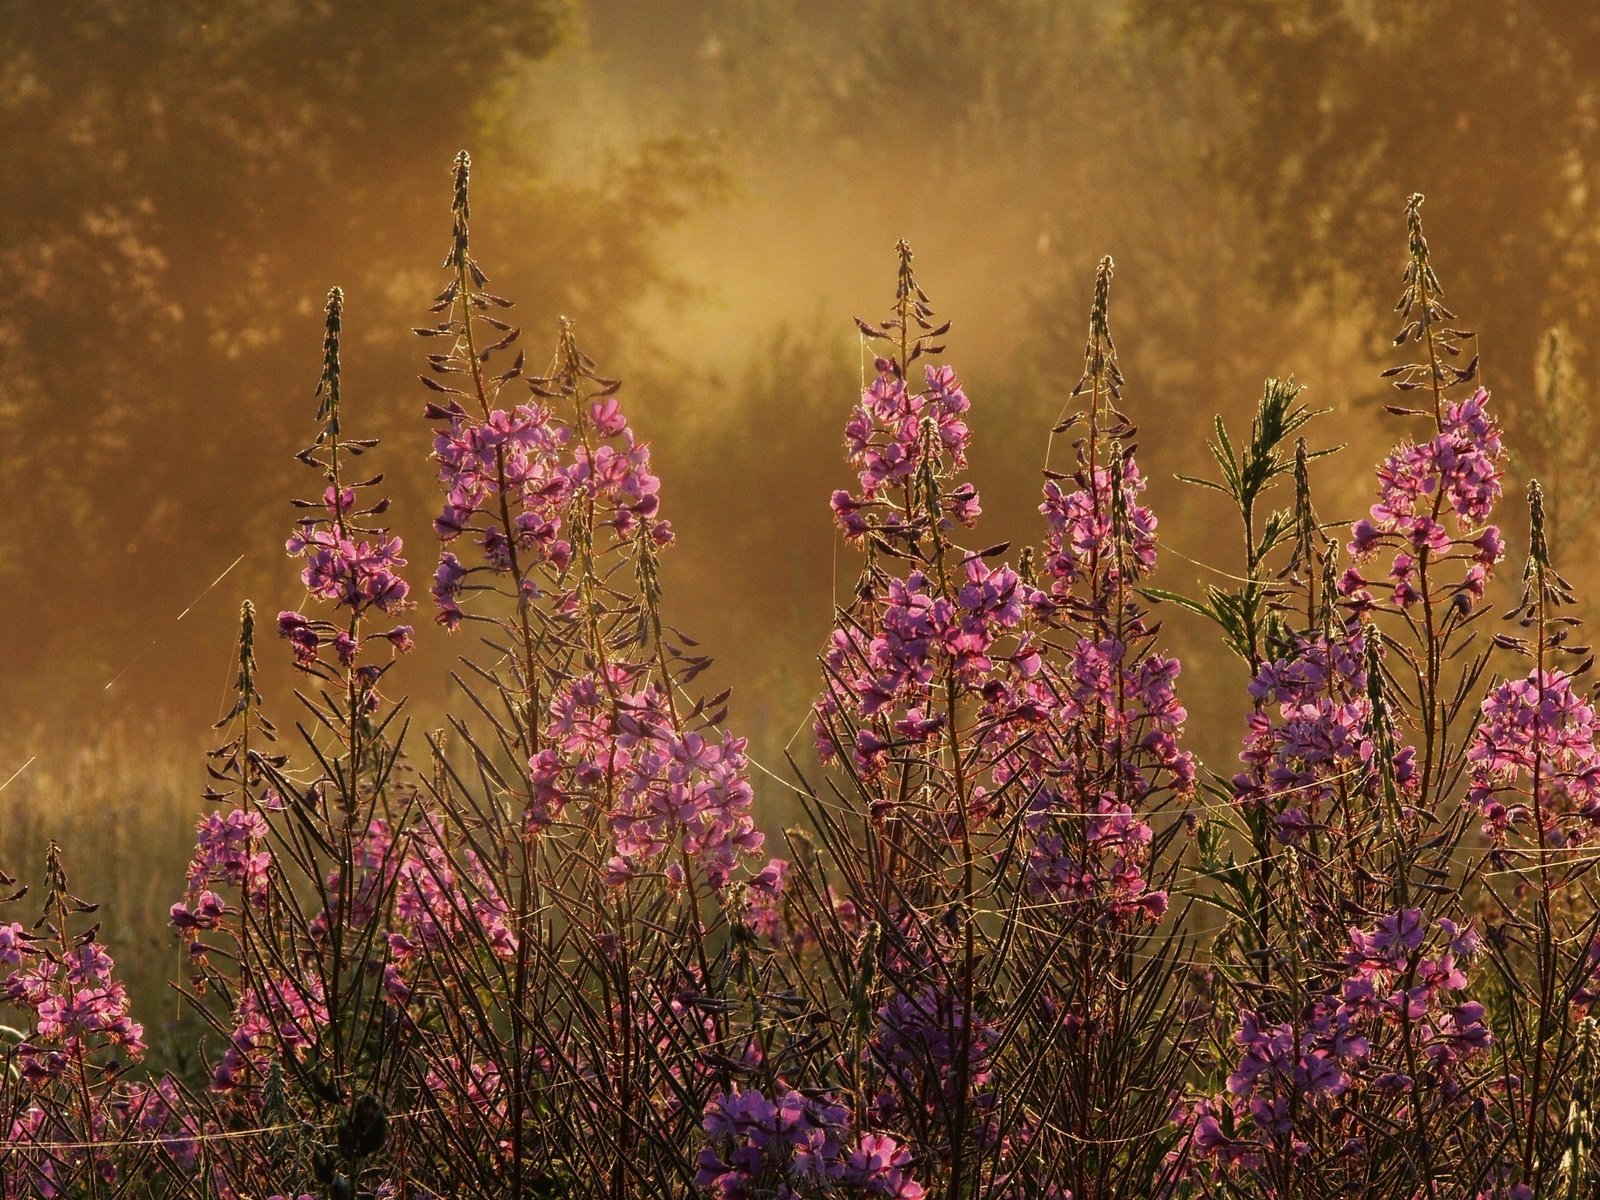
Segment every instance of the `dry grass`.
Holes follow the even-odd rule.
[[[0,741],[0,782],[19,771],[0,794],[0,869],[36,891],[41,881],[47,844],[54,839],[62,848],[73,892],[98,906],[103,938],[132,997],[134,1015],[145,1024],[153,1052],[166,1061],[181,1062],[194,1035],[182,1002],[170,985],[183,977],[182,956],[167,924],[168,907],[180,897],[205,780],[203,755],[197,743],[170,728],[117,725],[98,729],[72,744],[60,735],[12,734]],[[25,919],[30,903],[23,901],[13,919]]]

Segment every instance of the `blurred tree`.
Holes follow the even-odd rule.
[[[1249,129],[1249,116],[1232,75],[1158,32],[1128,22],[1126,0],[996,0],[978,17],[961,0],[871,0],[846,6],[823,0],[823,19],[780,0],[718,0],[703,55],[709,95],[745,155],[785,154],[805,162],[830,185],[864,190],[900,212],[905,225],[934,224],[933,245],[914,242],[931,263],[949,247],[989,263],[1001,294],[1025,298],[1026,319],[981,330],[1035,391],[1050,392],[1049,369],[1077,360],[1081,317],[1096,262],[1108,251],[1119,261],[1117,290],[1133,366],[1162,421],[1179,421],[1154,451],[1185,455],[1188,434],[1204,432],[1218,407],[1247,411],[1267,374],[1330,374],[1350,361],[1348,337],[1330,338],[1311,306],[1261,294],[1253,275],[1266,249],[1249,204],[1205,178],[1208,164]],[[968,362],[975,324],[985,319],[969,293],[958,317],[955,347]],[[1041,423],[1054,417],[1048,395],[1036,411]],[[1018,422],[1018,435],[1034,439],[1040,426]],[[817,146],[813,154],[795,153],[796,142]]]
[[[1114,304],[1132,418],[1151,435],[1140,445],[1156,508],[1169,529],[1196,528],[1215,516],[1209,496],[1173,483],[1173,473],[1190,469],[1216,412],[1247,423],[1265,377],[1296,375],[1316,407],[1345,407],[1383,391],[1364,341],[1366,321],[1329,320],[1321,305],[1270,293],[1255,278],[1269,246],[1249,200],[1207,176],[1215,157],[1252,128],[1242,89],[1231,73],[1162,30],[1129,21],[1129,0],[997,0],[978,9],[959,0],[824,0],[802,9],[784,0],[716,0],[707,18],[697,102],[710,108],[745,161],[799,163],[795,195],[848,190],[860,221],[910,237],[930,281],[965,267],[963,291],[947,295],[930,282],[942,315],[954,318],[950,361],[966,375],[975,406],[974,470],[993,529],[1024,538],[1036,531],[1044,438],[1077,379],[1094,268],[1105,252],[1118,262]],[[1189,630],[1178,613],[1172,636],[1200,675],[1226,681],[1230,667],[1208,630]],[[1356,513],[1368,502],[1369,475],[1333,467],[1329,510]],[[1217,752],[1232,757],[1233,716],[1213,718],[1211,693],[1198,684],[1186,690],[1205,730],[1223,729]],[[1380,448],[1361,423],[1344,421],[1338,437],[1356,442],[1354,461]],[[1167,579],[1188,582],[1196,569],[1177,556],[1204,552],[1175,539]],[[1387,314],[1386,295],[1363,317]],[[758,455],[759,441],[729,455]],[[847,397],[840,395],[835,420],[842,423]]]
[[[1487,385],[1511,385],[1500,408],[1514,424],[1531,395],[1546,330],[1564,325],[1578,374],[1592,379],[1600,335],[1600,9],[1586,0],[1420,0],[1402,5],[1340,0],[1132,0],[1138,24],[1178,38],[1226,71],[1238,87],[1242,125],[1237,136],[1215,145],[1210,167],[1252,201],[1267,228],[1266,276],[1282,295],[1298,295],[1337,279],[1356,288],[1374,329],[1387,333],[1386,303],[1401,265],[1399,231],[1405,196],[1416,190],[1428,195],[1426,222],[1455,306],[1480,333]]]
[[[564,0],[540,0],[475,9],[356,0],[275,0],[249,5],[101,0],[63,6],[0,0],[0,137],[9,158],[0,204],[1,414],[10,435],[0,485],[11,518],[0,545],[6,687],[14,687],[49,657],[101,682],[160,613],[164,623],[241,550],[274,586],[290,578],[268,549],[283,536],[288,459],[307,429],[320,295],[335,281],[350,293],[352,395],[382,433],[405,427],[407,441],[382,463],[425,484],[414,377],[422,353],[404,331],[424,315],[448,232],[448,165],[462,144],[480,151],[479,239],[539,348],[543,321],[570,310],[593,336],[626,326],[631,306],[665,277],[655,236],[716,182],[702,146],[667,137],[557,177],[537,153],[538,115],[521,111],[519,86],[573,26]]]
[[[713,680],[735,688],[741,731],[750,737],[752,758],[763,764],[782,764],[786,751],[804,758],[812,744],[809,716],[817,685],[816,653],[834,603],[845,603],[860,565],[853,553],[842,552],[827,500],[832,490],[854,481],[842,458],[844,417],[862,375],[855,329],[840,329],[834,314],[819,314],[805,326],[781,326],[753,336],[748,363],[732,377],[711,376],[698,386],[724,394],[717,401],[685,411],[684,421],[698,451],[667,483],[673,493],[703,511],[737,515],[718,524],[715,539],[685,538],[666,561],[670,584],[692,593],[705,610],[718,614]],[[801,489],[784,476],[780,465],[797,465]]]
[[[1576,376],[1564,331],[1558,328],[1547,331],[1536,375],[1537,388],[1523,424],[1533,439],[1540,480],[1545,489],[1545,528],[1547,544],[1581,561],[1576,552],[1593,536],[1593,519],[1600,497],[1593,465],[1596,445],[1594,409],[1586,401],[1585,382]]]

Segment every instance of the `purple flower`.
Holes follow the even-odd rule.
[[[784,939],[783,899],[787,874],[790,865],[786,860],[774,858],[746,882],[744,924],[756,935],[775,945],[781,945]]]
[[[847,458],[858,470],[859,493],[835,492],[832,501],[835,518],[848,540],[858,541],[871,529],[896,533],[906,529],[903,490],[914,486],[930,454],[959,471],[965,468],[971,433],[963,416],[971,406],[951,366],[926,366],[923,392],[913,392],[888,358],[876,360],[877,377],[863,393],[846,426]],[[971,526],[979,512],[977,492],[965,483],[941,494],[940,523]],[[923,519],[920,509],[912,518],[913,525]]]
[[[278,614],[279,635],[289,641],[297,663],[302,666],[309,666],[317,661],[321,639],[312,621],[298,612],[284,611]]]
[[[767,1194],[771,1188],[779,1195],[805,1194],[843,1183],[868,1195],[898,1196],[906,1200],[920,1200],[921,1191],[905,1172],[910,1160],[890,1139],[865,1135],[847,1161],[843,1145],[850,1132],[850,1112],[829,1095],[806,1095],[779,1083],[775,1101],[758,1090],[719,1092],[707,1103],[700,1125],[707,1138],[697,1157],[696,1188],[716,1197],[741,1198]]]
[[[861,1136],[846,1162],[842,1173],[843,1181],[848,1185],[860,1189],[864,1195],[889,1197],[899,1200],[921,1200],[925,1190],[908,1174],[912,1155],[893,1138],[884,1134],[865,1133]]]
[[[1469,796],[1486,814],[1485,833],[1502,850],[1520,829],[1539,846],[1574,846],[1590,841],[1600,827],[1600,748],[1596,745],[1597,721],[1594,708],[1575,691],[1572,678],[1563,671],[1536,670],[1524,678],[1502,682],[1482,701],[1482,717],[1466,754],[1471,771]],[[1533,793],[1536,764],[1543,829],[1533,829]]]
[[[1469,611],[1481,599],[1484,576],[1505,552],[1498,528],[1484,525],[1501,493],[1504,451],[1496,423],[1487,413],[1488,393],[1480,388],[1471,398],[1446,407],[1437,435],[1422,444],[1405,443],[1395,449],[1378,471],[1381,494],[1368,519],[1355,523],[1347,550],[1359,564],[1387,546],[1395,551],[1389,573],[1394,603],[1404,609],[1423,600],[1420,563],[1445,557],[1458,547],[1482,569],[1455,593]],[[1341,593],[1352,598],[1362,592],[1359,576],[1347,576],[1341,584]],[[1457,532],[1453,537],[1440,519],[1447,513],[1454,519]]]

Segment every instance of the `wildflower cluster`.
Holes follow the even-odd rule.
[[[812,809],[838,860],[850,910],[870,918],[865,933],[840,921],[837,897],[817,895],[800,902],[816,942],[874,982],[866,991],[841,972],[837,983],[858,1024],[839,1052],[864,1091],[870,1125],[929,1156],[924,1186],[1030,1196],[1084,1189],[1096,1174],[1147,1182],[1160,1163],[1125,1147],[1097,1159],[1052,1156],[1050,1138],[1097,1139],[1138,1120],[1160,1120],[1141,1069],[1160,1077],[1172,1060],[1158,1045],[1164,1034],[1134,1018],[1119,1052],[1144,1059],[1132,1074],[1104,1076],[1106,1091],[1067,1096],[1043,1086],[1012,1102],[1002,1081],[1018,1078],[1001,1053],[1006,1042],[1027,1038],[1066,1071],[1097,1056],[1093,1031],[1118,1018],[1117,981],[1141,978],[1166,952],[1134,957],[1133,931],[1166,913],[1169,893],[1151,873],[1160,848],[1148,813],[1191,790],[1195,765],[1178,741],[1186,713],[1176,694],[1177,662],[1153,649],[1157,634],[1133,588],[1154,564],[1154,516],[1134,500],[1144,483],[1126,446],[1133,429],[1112,405],[1121,382],[1106,317],[1110,261],[1100,267],[1081,393],[1091,406],[1061,429],[1083,423],[1075,474],[1046,473],[1044,547],[1006,564],[1007,544],[971,551],[951,540],[978,512],[977,492],[958,477],[968,450],[967,402],[947,367],[925,366],[926,391],[910,394],[901,364],[939,354],[942,335],[903,245],[895,310],[863,333],[891,345],[845,434],[862,490],[834,495],[834,511],[845,537],[867,553],[852,603],[840,611],[824,659],[824,690],[813,722],[820,759],[846,773],[855,826],[818,803]]]
[[[1144,810],[1171,796],[1188,796],[1196,773],[1192,757],[1178,743],[1187,714],[1177,695],[1178,661],[1153,649],[1158,630],[1149,620],[1134,586],[1156,565],[1156,518],[1137,498],[1146,486],[1130,447],[1136,429],[1118,409],[1123,381],[1107,316],[1112,263],[1106,259],[1098,271],[1084,373],[1072,396],[1088,396],[1089,408],[1062,421],[1057,430],[1082,429],[1075,445],[1076,467],[1070,478],[1048,472],[1040,511],[1048,524],[1044,560],[1051,586],[1033,604],[1042,631],[1061,631],[1061,641],[1046,635],[1040,669],[1008,698],[1030,718],[1005,766],[1006,778],[1030,798],[1025,823],[1035,840],[1029,851],[1029,893],[1095,909],[1102,904],[1115,919],[1160,917],[1168,897],[1145,878],[1153,834]]]
[[[585,675],[571,680],[551,701],[548,730],[551,746],[533,759],[538,807],[529,810],[535,825],[549,822],[575,797],[591,798],[596,782],[606,780],[614,793],[607,818],[615,851],[605,863],[608,881],[618,886],[655,866],[675,888],[685,884],[685,860],[699,865],[714,888],[725,887],[738,863],[761,847],[763,836],[753,826],[744,739],[683,727],[676,721],[668,696],[641,678],[645,668],[612,665],[601,679]]]
[[[341,611],[346,624],[289,611],[278,614],[279,633],[291,646],[298,667],[315,675],[348,672],[369,692],[384,669],[377,665],[355,666],[371,643],[363,641],[361,621],[375,612],[392,617],[408,607],[409,586],[398,572],[404,564],[402,540],[383,529],[360,526],[357,522],[386,512],[388,499],[362,500],[363,493],[381,483],[381,476],[355,484],[346,483],[345,467],[349,459],[367,453],[376,442],[343,438],[342,432],[339,347],[343,306],[343,292],[334,287],[327,300],[324,373],[318,388],[320,429],[314,443],[299,454],[301,461],[322,473],[326,483],[320,503],[300,500],[298,506],[322,512],[301,518],[285,546],[288,554],[306,561],[300,577],[309,595]],[[413,630],[403,624],[372,636],[395,652],[406,653],[413,646]]]
[[[1269,379],[1245,443],[1217,420],[1211,488],[1238,513],[1245,559],[1195,598],[1157,588],[1158,539],[1110,323],[1111,260],[1096,270],[1083,368],[1051,436],[1071,435],[1071,464],[1045,468],[1034,544],[964,545],[982,510],[966,471],[973,407],[903,242],[890,316],[858,327],[875,345],[875,371],[845,423],[851,487],[834,493],[830,511],[862,567],[826,638],[812,723],[819,773],[790,785],[808,821],[765,857],[747,741],[726,728],[726,697],[695,690],[710,660],[666,618],[659,557],[674,541],[646,442],[565,318],[545,374],[528,375],[519,330],[472,253],[468,156],[456,159],[446,286],[433,303],[424,412],[441,490],[432,596],[439,625],[483,634],[452,674],[459,709],[418,742],[385,682],[414,641],[403,546],[382,522],[388,505],[351,465],[376,447],[343,431],[341,292],[329,292],[315,441],[298,456],[319,478],[287,544],[307,600],[276,622],[305,687],[297,744],[282,745],[258,687],[255,610],[243,606],[232,702],[220,720],[191,862],[170,916],[197,1031],[176,1075],[136,1078],[147,1040],[101,935],[51,849],[42,916],[0,923],[0,1195],[308,1200],[514,1196],[1040,1200],[1358,1195],[1473,1200],[1589,1195],[1600,1172],[1593,1133],[1600,949],[1591,849],[1600,820],[1600,726],[1569,584],[1554,570],[1539,485],[1529,482],[1530,550],[1513,632],[1476,636],[1505,546],[1494,520],[1507,454],[1434,272],[1414,196],[1399,343],[1419,352],[1388,376],[1432,405],[1399,413],[1432,425],[1387,456],[1369,515],[1348,528],[1318,515],[1299,387]],[[1179,661],[1162,649],[1161,603],[1209,619],[1238,658],[1246,712],[1237,772],[1206,775],[1185,747]]]
[[[1051,479],[1044,486],[1044,501],[1040,508],[1048,526],[1045,566],[1052,580],[1051,593],[1060,600],[1070,596],[1074,587],[1094,579],[1103,589],[1116,590],[1135,582],[1156,566],[1156,520],[1151,510],[1136,501],[1147,485],[1130,452],[1111,464],[1090,466],[1085,459],[1071,481],[1077,486],[1069,491],[1065,480]]]
[[[113,961],[101,943],[85,937],[60,948],[34,949],[20,926],[13,922],[4,933],[12,948],[6,954],[6,963],[14,968],[4,981],[6,1001],[28,1008],[35,1014],[33,1034],[19,1045],[17,1056],[23,1078],[37,1085],[59,1078],[88,1054],[101,1050],[115,1051],[119,1057],[102,1069],[114,1076],[121,1068],[122,1060],[137,1061],[145,1052],[143,1027],[130,1018],[127,991],[113,977]]]
[[[226,913],[228,902],[214,887],[237,889],[247,902],[259,902],[267,890],[266,869],[271,857],[261,848],[267,826],[259,813],[248,809],[236,809],[226,814],[214,812],[199,823],[195,857],[191,863],[186,900],[175,904],[170,912],[173,926],[189,935],[218,930]]]
[[[1488,392],[1480,388],[1472,397],[1446,407],[1437,435],[1422,444],[1405,443],[1391,454],[1379,470],[1380,497],[1368,516],[1355,524],[1348,550],[1358,565],[1373,559],[1385,546],[1392,550],[1388,579],[1394,606],[1404,610],[1418,603],[1429,584],[1426,566],[1455,557],[1469,563],[1460,581],[1451,580],[1452,594],[1464,609],[1474,608],[1483,598],[1489,574],[1505,553],[1499,528],[1486,522],[1502,490],[1503,447],[1496,423],[1487,411]],[[1343,593],[1360,603],[1371,603],[1368,581],[1353,566],[1340,581]],[[1453,534],[1441,518],[1448,514],[1456,522]]]
[[[964,416],[971,404],[951,366],[923,364],[923,390],[914,392],[906,377],[916,359],[939,354],[944,348],[935,341],[949,331],[949,322],[935,326],[929,298],[914,278],[909,247],[902,241],[894,314],[881,327],[858,319],[861,332],[870,338],[897,343],[898,355],[875,358],[876,379],[863,392],[845,430],[848,460],[858,471],[859,492],[835,491],[831,500],[835,519],[847,539],[858,544],[872,534],[918,537],[929,524],[946,531],[954,524],[972,527],[981,511],[978,495],[970,483],[963,483],[934,498],[925,483],[948,468],[964,469],[971,433]]]
[[[1371,929],[1350,928],[1340,974],[1290,1019],[1271,1024],[1255,1011],[1243,1010],[1233,1042],[1238,1054],[1222,1096],[1197,1102],[1185,1115],[1191,1167],[1217,1183],[1253,1184],[1269,1195],[1286,1194],[1297,1176],[1331,1181],[1342,1190],[1364,1190],[1385,1176],[1405,1151],[1383,1115],[1421,1102],[1433,1090],[1455,1099],[1461,1125],[1443,1136],[1454,1141],[1475,1126],[1482,1137],[1492,1135],[1475,1116],[1470,1094],[1482,1072],[1473,1070],[1492,1045],[1483,1005],[1468,996],[1465,966],[1479,951],[1477,935],[1442,917],[1429,929],[1419,909],[1405,909],[1381,917]]]
[[[1222,1090],[1178,1109],[1185,1139],[1175,1152],[1196,1184],[1276,1197],[1313,1192],[1431,1195],[1448,1179],[1454,1196],[1503,1195],[1517,1177],[1500,1150],[1509,1128],[1491,1061],[1498,1045],[1469,969],[1485,949],[1447,880],[1466,828],[1451,787],[1468,765],[1456,729],[1488,659],[1471,630],[1504,545],[1490,517],[1501,491],[1503,448],[1483,391],[1454,403],[1446,389],[1471,382],[1476,369],[1444,366],[1468,332],[1450,328],[1419,221],[1420,196],[1410,205],[1411,254],[1399,344],[1417,340],[1428,359],[1387,372],[1404,391],[1430,386],[1434,397],[1432,416],[1434,436],[1397,447],[1378,472],[1379,500],[1354,528],[1346,550],[1357,564],[1341,570],[1338,547],[1312,506],[1304,440],[1293,454],[1294,505],[1254,524],[1265,485],[1292,470],[1279,447],[1312,414],[1292,407],[1297,389],[1269,382],[1245,455],[1236,458],[1219,422],[1216,455],[1247,530],[1247,586],[1230,596],[1213,592],[1208,610],[1250,666],[1252,701],[1239,772],[1225,792],[1251,834],[1252,859],[1238,864],[1213,835],[1202,837],[1202,858],[1243,924],[1216,985],[1239,1014],[1214,1054]],[[1390,555],[1391,604],[1378,604],[1360,567],[1382,551]]]
[[[759,1091],[718,1094],[708,1104],[702,1124],[709,1143],[700,1151],[695,1183],[705,1194],[727,1200],[771,1193],[781,1196],[799,1196],[816,1189],[831,1188],[834,1194],[853,1197],[885,1197],[894,1200],[921,1200],[924,1191],[907,1170],[912,1156],[889,1136],[867,1133],[852,1141],[849,1110],[835,1102],[808,1097],[793,1090],[781,1089],[775,1101]]]
[[[1401,746],[1386,764],[1379,761],[1368,694],[1366,631],[1352,618],[1337,632],[1295,635],[1282,657],[1262,665],[1249,686],[1256,705],[1240,757],[1247,769],[1232,778],[1233,799],[1238,805],[1266,809],[1276,841],[1318,854],[1317,842],[1353,841],[1359,805],[1351,798],[1375,795],[1383,786],[1382,771],[1386,766],[1394,786],[1404,797],[1415,793],[1415,750]]]
[[[672,542],[671,524],[658,520],[660,480],[650,471],[649,446],[637,441],[610,386],[598,389],[571,418],[560,415],[547,402],[557,395],[537,385],[529,402],[500,406],[503,386],[523,375],[525,355],[521,350],[506,371],[488,377],[485,364],[518,341],[521,331],[492,312],[512,308],[511,302],[484,289],[487,278],[470,253],[470,162],[463,153],[456,164],[452,243],[444,264],[453,276],[432,307],[447,319],[415,330],[420,336],[452,338],[450,350],[428,355],[429,372],[421,381],[441,398],[428,404],[426,416],[437,423],[433,449],[446,499],[433,527],[445,547],[464,537],[474,542],[480,560],[468,565],[451,549],[442,550],[432,588],[440,623],[454,630],[466,614],[459,603],[465,591],[504,584],[523,605],[566,580],[574,552],[572,537],[589,538],[601,524],[621,543],[640,532],[661,546]],[[566,362],[567,383],[580,364]],[[482,327],[491,331],[492,342],[481,337]]]
[[[135,1081],[129,1072],[146,1054],[145,1028],[131,1016],[129,998],[95,926],[82,928],[82,919],[95,909],[71,893],[58,848],[52,842],[46,863],[47,893],[43,916],[31,929],[16,921],[0,922],[0,1001],[21,1015],[21,1028],[3,1028],[5,1073],[0,1078],[0,1120],[7,1133],[0,1145],[0,1196],[13,1200],[34,1196],[63,1197],[134,1186],[160,1162],[167,1167],[192,1157],[177,1138],[166,1155],[153,1135],[168,1131],[168,1106],[177,1096],[170,1079],[151,1084]],[[10,889],[15,882],[3,877],[0,885]]]
[[[1600,823],[1600,751],[1596,744],[1596,714],[1588,699],[1575,688],[1573,677],[1566,671],[1535,668],[1527,677],[1500,683],[1483,702],[1482,719],[1468,754],[1472,769],[1471,798],[1483,808],[1487,831],[1497,845],[1505,845],[1514,829],[1539,824],[1531,834],[1537,844],[1555,849],[1580,846],[1591,839]]]

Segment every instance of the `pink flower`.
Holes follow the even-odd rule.
[[[1387,545],[1396,552],[1389,572],[1395,604],[1403,609],[1423,600],[1419,561],[1441,559],[1460,546],[1482,568],[1457,595],[1467,610],[1481,600],[1483,576],[1503,557],[1504,545],[1497,528],[1484,525],[1501,493],[1504,451],[1497,425],[1487,412],[1488,393],[1480,388],[1471,398],[1447,406],[1437,436],[1422,444],[1405,443],[1395,449],[1378,471],[1381,494],[1368,519],[1355,523],[1347,550],[1361,564]],[[1347,576],[1340,589],[1347,597],[1359,594],[1359,577]],[[1458,536],[1452,537],[1439,519],[1447,512],[1454,518]]]

